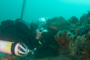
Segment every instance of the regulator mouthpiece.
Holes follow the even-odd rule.
[[[37,48],[32,49],[34,50],[30,50],[28,51],[32,54],[30,55],[35,55],[35,50],[36,52]]]
[[[29,51],[28,47],[26,45],[22,43],[18,43],[15,47],[15,55],[20,56],[24,56],[28,55]]]

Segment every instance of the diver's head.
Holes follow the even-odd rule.
[[[43,18],[39,18],[39,27],[41,27],[45,25],[46,23],[46,18],[44,16]]]

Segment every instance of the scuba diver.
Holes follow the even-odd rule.
[[[38,26],[39,25],[37,29],[36,30],[37,34],[35,38],[38,40],[39,46],[37,47],[37,51],[36,52],[37,56],[35,57],[41,58],[42,56],[42,58],[55,55],[56,53],[57,55],[57,53],[56,49],[57,51],[56,47],[55,49],[52,47],[57,45],[57,42],[55,40],[53,31],[46,27],[47,22],[45,18],[40,18],[38,22],[39,22]]]
[[[41,40],[41,36],[43,33],[47,33],[49,31],[43,27],[46,23],[46,19],[43,17],[44,18],[39,18],[39,20],[38,24],[39,22],[38,27],[36,30],[37,35],[36,36],[37,41],[38,39],[39,44],[41,44],[42,46]]]
[[[34,27],[35,26],[30,26],[34,24],[30,24],[26,22],[25,21],[20,19],[16,19],[15,21],[11,20],[2,21],[0,27],[0,43],[1,47],[0,48],[0,52],[5,52],[3,53],[11,54],[17,56],[22,56],[20,57],[28,55],[30,53],[32,55],[34,55],[34,53],[37,49],[38,45],[39,45],[41,40],[40,40],[40,33],[45,32],[49,32],[41,26],[45,25],[43,24],[44,22],[41,23],[41,20],[38,26],[38,28],[34,29],[36,26]],[[38,40],[37,41],[35,37],[36,35],[39,36],[39,39],[39,40]],[[36,33],[39,31],[39,35]],[[5,48],[4,49],[2,48],[4,45]],[[39,41],[39,43],[37,42]]]

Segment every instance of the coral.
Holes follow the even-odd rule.
[[[90,17],[90,11],[88,11],[87,16],[88,17]]]
[[[69,20],[70,23],[75,24],[79,22],[78,18],[74,16],[72,16]]]
[[[90,37],[90,35],[88,35],[89,33],[88,31],[88,33],[81,36],[78,36],[76,40],[77,50],[77,55],[81,57],[81,60],[85,60],[89,58],[90,54],[89,52],[90,52],[89,46],[90,48],[90,46],[88,38]]]
[[[70,51],[70,55],[74,56],[75,54],[76,56],[77,47],[74,42],[70,41],[69,46]]]
[[[72,39],[73,35],[68,31],[59,31],[55,37],[56,41],[58,42],[59,46],[63,46],[68,47],[69,45],[69,41]]]
[[[68,52],[68,54],[72,55],[72,56],[75,56],[77,51],[77,40],[75,39],[75,41],[74,41],[75,36],[70,32],[69,31],[59,31],[55,37],[56,38],[56,40],[58,42],[58,44],[60,47],[64,47],[66,50],[65,51]],[[65,49],[62,48],[63,50]],[[82,38],[82,39],[84,39]],[[65,47],[67,47],[65,48]],[[67,48],[67,49],[66,48]],[[69,50],[69,51],[68,51]]]
[[[64,19],[64,18],[60,16],[61,17],[57,17],[47,20],[47,21],[46,25],[44,27],[48,29],[53,29],[58,31],[61,30],[67,30],[71,29],[71,27],[69,23],[68,24],[67,20]]]
[[[87,15],[85,14],[83,14],[80,18],[80,24],[81,24],[85,23],[87,19]]]
[[[86,26],[82,26],[79,28],[78,35],[82,35],[87,33],[88,31]]]

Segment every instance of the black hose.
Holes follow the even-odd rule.
[[[21,20],[23,20],[24,12],[26,4],[26,0],[23,1],[23,2],[21,14]]]

